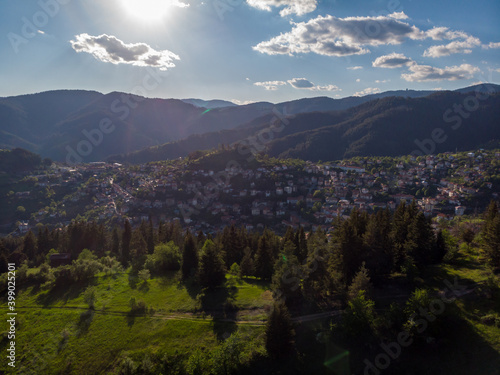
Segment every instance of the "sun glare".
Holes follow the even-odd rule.
[[[124,6],[129,13],[139,18],[146,20],[153,20],[162,18],[167,12],[170,6],[170,0],[122,0]]]

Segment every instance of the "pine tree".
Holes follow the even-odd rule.
[[[124,226],[124,230],[122,234],[121,249],[121,260],[123,265],[125,266],[128,262],[130,259],[130,245],[132,234],[132,229],[129,221],[125,219]]]
[[[222,284],[225,280],[225,268],[224,261],[214,242],[207,239],[201,251],[201,253],[199,262],[198,277],[201,287],[214,288]]]
[[[22,252],[27,256],[31,263],[34,260],[37,250],[36,238],[35,236],[31,230],[29,230],[27,234],[25,236],[23,241]]]
[[[431,225],[425,216],[422,212],[418,212],[414,217],[408,229],[408,235],[404,245],[405,255],[414,259],[415,263],[419,268],[432,263],[433,256],[432,251],[435,242]]]
[[[113,232],[112,230],[111,247],[111,254],[116,257],[118,257],[120,253],[120,240],[117,227],[114,227]]]
[[[298,261],[302,264],[304,263],[308,255],[308,248],[306,236],[305,232],[302,226],[298,231],[296,236],[297,238],[296,242],[297,246],[297,255]]]
[[[390,273],[393,267],[395,261],[394,250],[391,237],[391,219],[389,210],[378,211],[378,212],[370,216],[367,226],[366,231],[363,236],[363,240],[367,251],[367,260],[366,258],[367,267],[371,272],[371,274],[376,276]]]
[[[260,277],[264,279],[271,279],[273,272],[274,259],[272,255],[272,251],[266,235],[262,235],[258,243],[257,252],[255,258],[256,276]]]
[[[282,301],[274,302],[273,308],[266,324],[266,339],[265,346],[269,356],[273,359],[282,359],[290,356],[294,354],[295,346],[294,337],[295,339],[295,333],[289,312],[286,306]]]
[[[485,248],[488,258],[490,262],[493,267],[500,267],[500,215],[496,201],[492,201],[489,206],[486,212],[485,217],[485,222],[483,230],[483,235],[485,244]]]
[[[351,282],[354,275],[359,268],[363,259],[363,245],[362,240],[358,235],[355,226],[348,220],[343,222],[338,231],[338,252],[340,256],[340,262],[341,270],[345,283],[348,284]]]
[[[367,297],[369,297],[371,293],[372,287],[369,276],[368,271],[365,266],[364,261],[357,274],[355,276],[351,284],[348,289],[348,296],[349,300],[352,300],[358,296],[360,291],[364,291]]]
[[[194,275],[195,275],[198,269],[198,253],[196,244],[194,239],[192,235],[189,230],[188,230],[184,239],[183,251],[182,256],[182,264],[181,269],[183,278],[185,279]]]
[[[296,251],[296,245],[291,241],[289,240],[285,242],[283,251],[278,258],[274,267],[274,273],[272,277],[272,286],[274,297],[279,298],[284,297],[285,302],[288,306],[292,306],[300,302],[301,290],[302,268],[295,255]]]
[[[240,267],[240,275],[243,276],[254,276],[255,274],[255,266],[253,258],[251,249],[247,246],[244,251],[244,256],[241,262]]]
[[[140,229],[137,229],[132,232],[132,237],[130,243],[130,250],[132,267],[135,272],[138,272],[143,266],[148,252],[146,240],[144,238],[142,233]]]

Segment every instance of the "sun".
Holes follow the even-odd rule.
[[[169,9],[171,4],[171,0],[122,0],[123,5],[130,14],[142,19],[147,20],[156,20],[161,18],[166,15]]]

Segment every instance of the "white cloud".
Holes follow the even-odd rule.
[[[230,101],[237,105],[246,105],[251,104],[256,102],[254,101],[246,101],[235,99],[231,99]]]
[[[359,92],[357,92],[353,95],[355,96],[362,96],[379,93],[380,91],[380,89],[378,88],[367,88]]]
[[[269,55],[284,54],[316,53],[320,55],[335,56],[344,56],[370,53],[370,51],[363,47],[391,44],[399,44],[408,39],[418,40],[426,37],[425,33],[417,28],[390,16],[355,17],[339,18],[329,15],[317,17],[306,22],[294,23],[291,31],[284,33],[269,40],[260,43],[252,48],[255,50]]]
[[[280,15],[283,17],[293,14],[300,16],[314,11],[317,6],[317,0],[247,0],[247,4],[255,8],[267,11],[272,11],[271,7],[285,7],[280,11]]]
[[[409,17],[402,11],[400,12],[395,12],[391,14],[390,14],[387,16],[396,19],[408,19]]]
[[[413,60],[407,57],[402,54],[392,53],[392,54],[381,56],[375,59],[372,63],[372,67],[391,68],[396,68],[410,65],[414,63]]]
[[[375,83],[387,83],[391,81],[390,79],[386,80],[375,80]]]
[[[294,78],[290,80],[287,81],[293,87],[297,89],[307,89],[313,91],[341,91],[337,86],[333,85],[329,85],[323,86],[315,85],[311,82],[308,80],[304,78]]]
[[[90,54],[100,61],[116,64],[129,64],[143,67],[148,66],[157,68],[164,70],[175,67],[173,60],[180,60],[180,57],[169,50],[157,51],[147,44],[143,43],[127,44],[113,36],[109,36],[105,34],[98,36],[94,36],[84,33],[75,36],[75,40],[69,41],[76,52],[85,52]]]
[[[500,48],[500,42],[490,42],[489,44],[485,45],[482,46],[483,49],[493,49]]]
[[[414,64],[408,67],[411,73],[403,74],[400,76],[407,81],[413,82],[432,81],[438,81],[447,80],[452,81],[472,78],[473,74],[480,72],[480,69],[469,64],[463,64],[459,66],[446,67],[443,69],[425,65]]]
[[[453,41],[445,45],[431,46],[424,52],[423,56],[436,58],[438,57],[447,56],[451,54],[461,53],[468,54],[472,53],[472,48],[481,45],[480,39],[473,37],[469,37],[463,41]]]
[[[361,66],[351,66],[353,67],[349,67],[346,69],[351,70],[359,70],[364,68]]]
[[[440,40],[447,39],[445,40],[462,39],[466,39],[470,36],[468,34],[462,31],[453,31],[446,27],[434,27],[426,32],[426,35],[434,40]]]
[[[267,90],[272,91],[274,91],[278,89],[278,86],[286,85],[287,83],[283,81],[266,81],[264,82],[255,82],[254,85],[256,86],[263,87]]]
[[[356,82],[360,82],[362,80],[358,78],[357,80],[356,78]]]

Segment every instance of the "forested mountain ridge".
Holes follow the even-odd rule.
[[[116,92],[105,94],[92,91],[72,90],[60,90],[34,94],[0,98],[0,147],[11,148],[20,147],[61,162],[67,158],[69,148],[75,150],[81,142],[92,142],[91,152],[80,152],[83,161],[98,161],[114,154],[127,154],[149,147],[175,142],[167,151],[158,153],[170,157],[184,156],[194,148],[190,144],[196,144],[196,149],[209,149],[220,143],[233,143],[252,134],[252,126],[257,131],[266,127],[278,112],[280,117],[298,115],[303,113],[345,111],[365,103],[391,96],[406,98],[418,98],[426,96],[432,92],[407,90],[393,91],[360,97],[351,97],[336,99],[325,97],[307,98],[276,104],[261,102],[238,106],[228,102],[193,99],[157,99]],[[97,136],[89,140],[89,132],[95,132],[103,121],[110,122],[110,132],[103,137]],[[459,90],[465,93],[479,90],[491,92],[500,92],[498,85],[480,85]],[[300,124],[301,131],[315,129],[320,126],[338,124],[339,120],[317,123],[311,117],[312,124]],[[281,137],[291,134],[291,131],[275,135]],[[193,135],[191,139],[182,141]]]
[[[358,156],[394,156],[408,154],[414,152],[423,154],[472,149],[494,145],[500,140],[500,96],[496,94],[486,95],[484,100],[479,100],[469,94],[453,92],[439,92],[426,97],[418,98],[388,97],[374,100],[343,111],[314,112],[291,115],[282,120],[276,115],[267,115],[234,129],[191,136],[185,139],[126,155],[114,156],[111,160],[126,161],[136,163],[186,156],[189,152],[216,147],[221,144],[239,144],[250,145],[259,138],[257,146],[250,146],[257,152],[264,150],[271,156],[300,158],[313,161],[322,160],[333,160]],[[472,111],[467,111],[463,105],[470,98],[477,101],[477,109],[475,103]],[[432,140],[435,129],[439,132],[438,143],[434,140],[430,143],[424,140]],[[272,125],[279,121],[283,122],[278,126]]]

